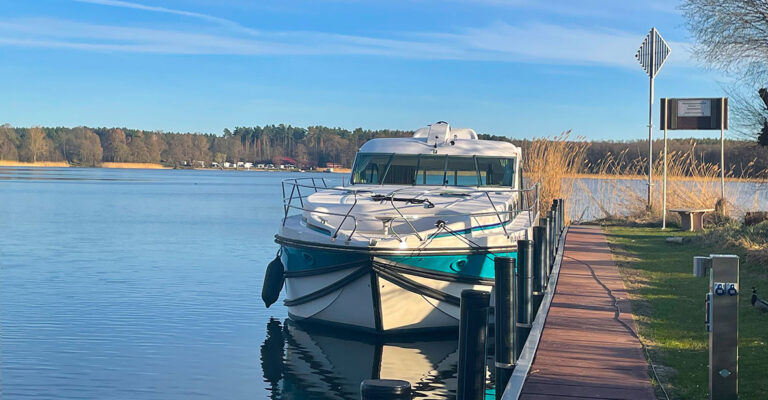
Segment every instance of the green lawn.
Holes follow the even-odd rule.
[[[704,301],[709,281],[708,277],[696,278],[692,277],[692,256],[706,256],[713,253],[728,253],[728,249],[705,247],[694,240],[684,244],[672,244],[665,241],[666,236],[691,236],[693,234],[672,229],[663,232],[658,228],[644,228],[611,226],[607,228],[608,238],[623,278],[632,298],[633,310],[638,321],[639,333],[650,349],[654,364],[660,365],[661,380],[672,398],[693,399],[707,399],[708,336],[704,324]],[[750,305],[751,287],[755,286],[762,290],[762,298],[768,298],[768,278],[765,274],[765,266],[746,264],[742,256],[740,265],[739,356],[739,383],[740,399],[768,399],[768,313],[760,313]]]

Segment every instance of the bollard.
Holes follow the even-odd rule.
[[[709,333],[709,399],[738,400],[738,337],[739,269],[739,258],[735,255],[711,255],[707,257],[694,257],[694,276],[704,276],[709,268],[709,292],[706,297],[706,304],[705,325]]]
[[[559,238],[560,230],[559,205],[558,199],[553,199],[553,203],[551,207],[551,211],[553,212],[553,217],[555,225],[556,239],[556,243]]]
[[[549,221],[549,246],[551,250],[548,255],[549,255],[548,264],[548,276],[551,271],[557,251],[556,227],[555,223],[554,212],[549,210],[547,213],[547,217]]]
[[[533,246],[530,240],[518,240],[518,252],[516,274],[516,282],[517,288],[516,292],[517,326],[517,355],[519,356],[530,332],[532,320],[532,282]]]
[[[560,225],[559,210],[559,200],[557,199],[553,199],[553,203],[552,208],[551,208],[554,214],[554,218],[556,223],[555,226],[555,230],[558,236],[559,236],[560,228],[559,230]]]
[[[548,277],[546,274],[545,261],[546,263],[545,244],[545,235],[546,231],[544,227],[536,225],[533,229],[533,280],[532,285],[533,307],[533,314],[532,319],[535,319],[541,303],[543,299],[544,291],[547,285]]]
[[[515,351],[516,347],[515,315],[516,311],[514,302],[516,298],[514,294],[515,288],[515,258],[505,257],[495,257],[495,294],[495,367],[496,399],[500,399],[505,387],[512,373],[517,359]]]
[[[369,379],[361,381],[361,400],[411,400],[411,387],[409,382],[401,380],[387,379]]]
[[[565,199],[559,199],[559,207],[560,227],[560,231],[562,232],[567,224],[565,220],[566,213],[565,210]]]
[[[540,224],[544,231],[543,246],[544,250],[544,254],[543,273],[549,278],[549,272],[548,261],[551,257],[550,255],[552,251],[549,240],[550,236],[549,228],[550,226],[549,220],[546,216],[540,219]],[[547,285],[548,283],[548,278],[547,279]]]
[[[457,400],[471,400],[484,398],[485,384],[486,339],[488,320],[488,312],[490,297],[490,292],[466,289],[461,292],[460,315],[459,350]]]

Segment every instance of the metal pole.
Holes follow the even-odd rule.
[[[669,110],[668,104],[670,99],[666,99],[664,102],[665,111],[664,112],[664,120],[663,124],[664,132],[664,139],[663,162],[663,199],[662,222],[662,229],[666,229],[667,198],[667,154],[668,150],[667,139],[667,134],[668,124],[667,122]]]
[[[725,200],[725,185],[724,176],[725,172],[724,151],[724,136],[725,114],[725,98],[721,98],[721,135],[720,139],[721,143],[720,161],[721,177],[721,198]]]
[[[547,283],[548,285],[549,269],[549,263],[551,251],[550,240],[550,225],[548,217],[544,216],[546,217],[540,218],[540,224],[544,231],[543,235],[543,265],[542,263],[543,272],[547,277]]]
[[[545,264],[546,260],[545,235],[546,229],[541,226],[535,226],[533,229],[533,284],[533,295],[534,303],[533,307],[534,311],[534,319],[543,298],[543,293],[547,285],[547,278]]]
[[[555,243],[557,242],[559,235],[559,214],[557,210],[557,201],[555,198],[551,207],[552,216],[553,232],[554,232],[553,237]]]
[[[517,298],[515,299],[517,311],[517,330],[518,330],[516,347],[517,355],[520,354],[531,329],[532,317],[532,291],[533,269],[533,243],[529,240],[517,240],[518,249],[517,266],[516,270]]]
[[[652,185],[653,151],[652,136],[653,126],[652,122],[653,114],[654,86],[655,64],[655,45],[656,29],[652,28],[651,32],[650,71],[649,108],[648,131],[649,135],[648,176],[648,189],[647,210],[650,211],[652,207]]]
[[[516,333],[515,326],[516,316],[515,301],[516,297],[514,293],[516,287],[515,278],[515,258],[505,257],[495,257],[495,312],[495,363],[496,399],[501,399],[506,385],[513,371],[516,360]]]
[[[485,374],[486,340],[490,292],[468,289],[464,289],[461,294],[460,313],[459,354],[457,400],[471,400],[484,398],[485,386]]]
[[[548,254],[549,258],[547,262],[548,275],[551,270],[553,261],[556,255],[557,249],[556,243],[556,239],[554,219],[554,213],[550,209],[547,213],[549,237],[548,237],[550,253]]]
[[[559,224],[560,226],[559,219],[558,207],[558,203],[557,199],[553,199],[553,202],[551,208],[552,213],[553,211],[554,225],[555,233],[555,237],[556,239],[559,233]]]
[[[401,380],[387,379],[369,379],[361,381],[361,400],[411,400],[411,387],[409,382]]]

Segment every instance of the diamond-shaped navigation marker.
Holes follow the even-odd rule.
[[[655,77],[668,57],[671,52],[671,50],[662,37],[655,28],[652,28],[644,40],[636,54],[635,57],[638,60],[642,67],[651,78]]]

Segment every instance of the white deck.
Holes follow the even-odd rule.
[[[355,185],[353,190],[341,187],[318,191],[304,198],[301,214],[288,217],[280,235],[286,238],[323,243],[335,243],[353,246],[402,249],[460,247],[485,247],[508,246],[528,237],[530,227],[535,224],[536,216],[534,210],[519,210],[517,206],[518,192],[507,189],[481,188],[464,188],[433,186],[405,186]],[[373,197],[378,195],[420,201],[425,200],[420,204],[410,204],[404,201],[378,200]],[[437,226],[439,221],[444,221],[444,227]]]

